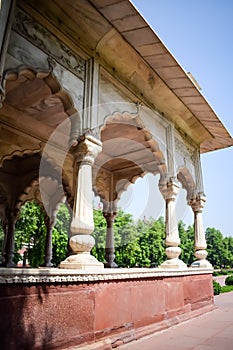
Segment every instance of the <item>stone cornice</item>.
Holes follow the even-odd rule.
[[[119,269],[114,269],[104,270],[103,272],[95,273],[73,270],[63,270],[55,268],[41,268],[37,269],[25,268],[0,268],[0,284],[30,284],[53,283],[72,283],[99,282],[103,281],[143,279],[161,277],[177,277],[190,275],[209,274],[213,272],[213,269],[190,268],[182,270],[174,270],[172,269],[166,270],[158,268],[149,269],[145,268]]]

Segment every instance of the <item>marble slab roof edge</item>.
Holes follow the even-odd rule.
[[[129,0],[89,0],[95,7],[122,36],[141,56],[173,92],[186,106],[201,124],[213,135],[213,139],[204,142],[201,146],[201,153],[203,153],[232,146],[233,144],[233,139],[199,89],[193,81],[166,47],[161,40],[134,6]]]

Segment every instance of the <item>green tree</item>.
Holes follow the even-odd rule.
[[[17,252],[24,246],[28,246],[28,261],[30,266],[35,267],[42,266],[44,262],[45,245],[46,235],[46,229],[44,221],[44,213],[39,205],[32,201],[24,204],[21,208],[20,216],[16,223],[15,238],[15,250],[16,262],[20,258]],[[68,237],[67,235],[69,226],[70,216],[68,209],[63,203],[59,209],[56,219],[56,223],[53,229],[52,237],[53,251],[53,257],[52,261],[56,267],[66,256]]]
[[[62,260],[63,261],[66,257],[67,253],[68,239],[68,234],[70,227],[70,214],[68,209],[66,205],[65,204],[61,204],[57,213],[56,217],[56,221],[52,234],[52,250],[53,248],[52,255],[53,255],[52,262],[54,266],[58,266]]]
[[[223,264],[223,262],[226,257],[226,249],[224,246],[223,241],[223,237],[222,233],[218,230],[214,228],[207,228],[206,231],[207,250],[208,252],[208,259],[213,266],[216,267],[221,267]]]
[[[37,267],[43,264],[44,258],[44,250],[45,242],[46,228],[44,222],[44,216],[42,211],[39,205],[34,202],[27,202],[21,207],[20,216],[16,223],[15,236],[15,257],[16,263],[20,258],[17,252],[24,246],[28,246],[28,259],[30,266]]]
[[[139,220],[135,225],[132,215],[124,212],[120,209],[114,223],[115,247],[116,263],[120,266],[127,266],[131,267],[136,266],[146,267],[159,265],[166,259],[164,242],[165,240],[165,225],[163,217],[156,220],[152,218],[148,220]],[[22,206],[20,217],[16,224],[15,236],[16,252],[25,245],[28,247],[28,256],[29,264],[34,267],[41,266],[44,262],[44,254],[46,234],[46,228],[44,222],[44,215],[39,205],[33,202],[29,202]],[[233,237],[223,237],[222,233],[214,228],[208,228],[206,232],[208,259],[214,266],[233,267]],[[53,262],[56,267],[65,258],[67,253],[68,235],[70,223],[70,215],[67,207],[62,204],[57,214],[56,223],[53,230],[52,240],[53,246]],[[95,229],[93,234],[96,243],[92,250],[92,254],[100,261],[105,262],[106,222],[101,210],[94,210],[94,217]],[[184,222],[180,221],[178,225],[182,252],[180,257],[186,264],[190,265],[194,258],[194,229],[191,225],[186,229]],[[3,241],[3,233],[2,226],[0,226],[0,245]],[[15,261],[19,258],[16,253]]]
[[[115,261],[117,265],[122,267],[127,266],[131,267],[135,265],[140,259],[141,249],[138,243],[137,237],[138,233],[131,214],[126,213],[120,209],[115,219],[114,226],[115,257]],[[102,210],[94,210],[94,221],[95,227],[93,235],[95,239],[95,245],[92,250],[92,254],[100,261],[104,262],[105,260],[106,231],[107,226],[105,218],[103,217]]]
[[[98,261],[103,262],[105,261],[105,256],[106,228],[107,228],[106,221],[103,215],[102,210],[98,209],[100,210],[94,210],[94,224],[95,228],[94,229],[93,236],[95,240],[95,245],[92,249],[91,253],[96,257]]]
[[[140,248],[137,241],[138,233],[132,215],[128,213],[125,213],[121,208],[119,210],[114,223],[115,247],[115,253],[116,257],[115,260],[118,266],[123,266],[121,267],[127,266],[131,267],[137,264],[140,254]]]
[[[140,233],[139,244],[141,248],[142,252],[141,254],[142,258],[138,265],[147,267],[154,266],[158,266],[164,261],[165,257],[164,241],[165,237],[165,225],[164,220],[161,216],[158,220],[151,218],[146,221],[139,221],[137,226]]]
[[[222,258],[222,264],[224,268],[231,267],[233,267],[233,237],[225,237],[223,240],[224,252],[224,256]]]
[[[182,251],[180,257],[179,257],[182,261],[188,265],[191,265],[194,259],[194,227],[192,226],[188,226],[187,230],[186,227],[183,221],[179,221],[178,225],[179,235],[181,243],[180,242],[180,247]]]

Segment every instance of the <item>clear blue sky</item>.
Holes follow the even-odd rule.
[[[232,86],[233,82],[233,0],[227,0],[133,0],[132,2],[178,61],[185,71],[190,71],[198,82],[202,89],[202,93],[213,108],[229,132],[233,136],[233,90]],[[233,236],[233,147],[226,149],[202,155],[202,163],[205,191],[207,202],[203,212],[204,227],[214,227],[220,230],[224,236]],[[139,179],[129,190],[128,196],[123,205],[126,211],[131,211],[136,218],[140,216],[145,208],[140,206],[140,186],[147,198],[153,187],[150,183],[150,179],[143,182]],[[163,208],[158,209],[162,202],[159,194],[157,192],[157,209],[151,208],[151,200],[147,200],[149,204],[146,210],[145,215],[158,216],[164,213]],[[192,224],[192,211],[184,208],[184,198],[181,207],[182,214],[178,212],[178,217],[182,219],[188,224]],[[135,202],[139,204],[135,206]]]

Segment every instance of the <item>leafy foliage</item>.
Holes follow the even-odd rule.
[[[188,226],[187,230],[185,227],[185,225],[181,220],[178,224],[178,227],[180,239],[181,243],[180,246],[182,250],[180,257],[180,259],[188,265],[191,265],[194,259],[194,227],[192,226]]]
[[[24,245],[28,250],[28,261],[30,266],[35,267],[42,266],[44,262],[44,257],[46,234],[46,227],[44,221],[44,215],[39,205],[34,202],[28,202],[22,206],[20,216],[16,224],[15,237],[15,251],[18,252]],[[68,232],[70,216],[68,210],[65,205],[61,205],[57,215],[56,223],[53,229],[52,239],[53,247],[53,262],[55,266],[58,264],[65,258],[66,254],[68,239],[67,232]],[[21,258],[16,252],[15,257],[16,263]]]
[[[70,214],[66,205],[62,204],[61,203],[59,210],[57,214],[55,226],[54,226],[52,234],[52,256],[53,254],[52,262],[54,266],[58,266],[62,260],[63,261],[66,257],[67,253],[68,239],[68,235],[70,223]]]
[[[213,285],[214,295],[219,295],[221,291],[221,286],[217,281],[213,280]]]
[[[39,205],[33,202],[28,202],[22,206],[20,216],[16,223],[15,236],[15,248],[16,252],[20,250],[25,245],[28,249],[28,260],[31,267],[37,267],[43,264],[44,254],[44,250],[46,230],[43,213]],[[19,260],[19,256],[15,255],[15,261]]]
[[[233,285],[233,275],[230,275],[226,278],[225,283],[227,285]]]
[[[106,227],[107,227],[105,218],[104,218],[101,210],[94,210],[94,218],[95,228],[93,234],[94,239],[95,237],[95,245],[92,250],[92,253],[99,261],[104,262],[105,260],[105,251],[106,231]]]
[[[221,289],[221,293],[224,293],[233,291],[233,285],[225,285],[227,286],[222,286]]]
[[[165,240],[165,223],[162,217],[157,220],[151,218],[147,220],[140,220],[135,223],[131,214],[126,213],[120,209],[115,219],[114,228],[115,252],[115,261],[119,267],[153,267],[158,266],[166,259],[164,242]],[[46,228],[44,222],[44,215],[39,205],[33,202],[29,202],[22,206],[20,218],[17,220],[15,235],[16,252],[24,246],[28,247],[28,258],[30,266],[37,267],[43,265],[46,235]],[[233,237],[223,237],[222,233],[214,228],[207,228],[206,233],[208,259],[213,266],[226,269],[221,271],[222,275],[228,269],[233,266]],[[57,214],[56,223],[53,229],[52,239],[53,249],[53,262],[54,266],[58,266],[61,261],[65,259],[67,253],[68,239],[68,235],[70,223],[70,215],[68,209],[65,205],[61,205]],[[101,210],[94,210],[94,217],[95,229],[93,234],[96,243],[92,250],[92,254],[100,261],[105,262],[106,222]],[[181,220],[178,225],[182,252],[180,258],[188,265],[192,264],[194,257],[194,226],[186,226]],[[0,224],[0,242],[2,245],[3,239],[3,231]],[[15,261],[19,260],[19,255],[15,254]]]
[[[214,228],[207,228],[206,232],[206,236],[208,253],[208,259],[212,264],[212,265],[217,267],[221,267],[221,258],[225,259],[225,252],[223,242],[223,238],[222,233]],[[223,254],[223,256],[220,255]]]
[[[232,274],[233,274],[233,270],[231,269],[225,270],[227,269],[220,269],[222,270],[217,270],[213,271],[213,276],[227,275]]]

